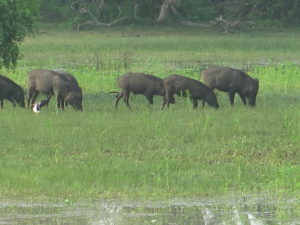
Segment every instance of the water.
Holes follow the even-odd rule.
[[[209,225],[218,224],[255,225],[274,224],[293,225],[300,224],[300,200],[296,198],[271,198],[260,196],[232,196],[230,197],[199,198],[187,199],[172,199],[164,201],[149,201],[143,200],[139,201],[111,200],[102,200],[90,202],[84,202],[72,204],[68,203],[56,203],[29,201],[7,200],[0,201],[0,224],[20,224],[25,225],[44,224],[75,225],[79,224],[102,225],[170,225],[200,224]]]

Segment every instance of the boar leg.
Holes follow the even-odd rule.
[[[39,92],[33,89],[29,89],[27,104],[28,108],[30,108],[34,103],[34,102],[36,99],[39,93]]]
[[[146,97],[150,105],[151,104],[152,106],[153,102],[153,95],[147,95]]]
[[[57,95],[57,107],[58,109],[62,108],[64,111],[64,101],[62,96],[61,95]]]
[[[238,93],[244,105],[247,105],[247,103],[245,95]]]
[[[175,103],[174,94],[171,90],[167,90],[164,101],[163,108],[165,105],[166,103],[167,105],[167,107],[168,109],[171,102],[171,99],[173,103]]]
[[[1,108],[3,108],[3,98],[1,98]]]
[[[124,94],[124,101],[129,109],[130,108],[131,108],[129,104],[129,101],[130,91],[126,91]]]
[[[35,101],[39,94],[39,92],[37,91],[33,91],[32,95],[31,96],[29,95],[28,103],[28,107],[32,107]]]
[[[163,99],[163,103],[162,108],[163,110],[166,104],[167,104],[167,100],[165,96]]]
[[[123,91],[121,92],[120,93],[120,94],[116,96],[115,108],[117,108],[119,100],[124,97]]]
[[[209,84],[208,86],[213,92],[215,88],[210,86]],[[203,100],[202,101],[202,107],[204,107],[206,102]]]
[[[61,104],[60,102],[62,110],[65,110],[65,103],[63,95],[62,97],[61,95],[60,100]]]
[[[235,96],[235,91],[229,91],[230,104],[233,105]]]
[[[198,100],[196,98],[192,98],[193,106],[195,108],[199,107],[198,106]]]
[[[28,109],[30,106],[31,100],[33,96],[34,90],[30,88],[29,89],[28,94],[27,105]]]
[[[63,98],[61,98],[61,106],[64,111],[65,109],[65,103]]]
[[[50,100],[52,96],[53,95],[48,95],[46,101],[47,102],[46,105],[48,107]]]
[[[60,106],[60,98],[61,97],[57,96],[57,107],[59,110]]]

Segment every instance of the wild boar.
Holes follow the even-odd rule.
[[[234,103],[235,93],[238,93],[244,105],[246,105],[248,100],[249,106],[255,106],[256,102],[256,98],[259,88],[259,79],[254,79],[241,70],[235,69],[228,67],[217,66],[213,66],[202,72],[202,78],[204,81],[204,83],[212,89],[217,89],[224,92],[228,92],[230,99],[231,106]]]
[[[118,86],[122,89],[116,97],[115,108],[118,106],[118,103],[120,99],[124,97],[124,101],[129,108],[130,108],[129,101],[129,97],[131,92],[134,94],[143,94],[147,99],[149,103],[149,104],[153,104],[153,96],[155,95],[164,96],[165,94],[164,88],[163,81],[162,79],[155,76],[149,74],[133,73],[128,73],[119,77],[117,80]]]
[[[82,90],[79,86],[77,80],[71,75],[65,72],[61,72],[45,69],[36,69],[38,70],[33,70],[28,73],[28,103],[27,101],[28,107],[33,105],[39,93],[47,95],[47,101],[50,101],[51,96],[56,95],[57,97],[57,107],[64,109],[65,105],[71,104],[70,105],[77,110],[82,110]]]
[[[189,96],[193,103],[194,108],[198,108],[198,100],[203,100],[203,101],[208,103],[209,105],[213,107],[218,108],[219,106],[216,96],[212,90],[208,87],[199,81],[194,79],[183,76],[177,75],[171,75],[163,80],[164,82],[166,92],[165,99],[163,106],[163,107],[167,104],[168,108],[171,100],[172,100],[174,104],[174,94],[177,94],[179,96],[183,95],[184,96]]]
[[[3,100],[6,99],[10,101],[15,107],[17,103],[20,107],[25,107],[24,93],[22,88],[20,86],[10,79],[2,75],[0,75],[0,94],[1,108],[3,108]]]

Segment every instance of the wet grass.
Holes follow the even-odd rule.
[[[286,193],[299,196],[300,184],[299,153],[299,117],[300,71],[298,65],[292,61],[299,53],[300,49],[294,39],[299,38],[298,34],[263,35],[237,34],[230,35],[218,34],[163,34],[155,35],[149,32],[139,37],[123,37],[118,31],[101,32],[58,32],[43,34],[27,40],[22,46],[24,57],[15,71],[1,70],[7,75],[25,87],[26,73],[32,68],[63,68],[75,75],[84,90],[84,111],[79,113],[69,107],[64,113],[56,110],[54,101],[38,115],[29,110],[11,107],[10,102],[5,102],[5,108],[1,111],[0,128],[0,197],[24,196],[47,197],[61,197],[69,200],[88,197],[159,198],[212,195],[233,192],[247,193],[260,192],[268,192],[274,194],[282,194]],[[207,107],[194,110],[190,101],[181,99],[168,110],[161,111],[162,98],[156,97],[154,106],[149,108],[143,96],[133,96],[131,100],[132,110],[128,110],[122,101],[118,110],[113,109],[114,96],[106,92],[116,89],[115,78],[127,71],[151,73],[162,77],[176,73],[199,79],[199,70],[207,63],[212,62],[246,68],[249,74],[260,79],[260,89],[256,108],[244,107],[237,95],[234,108],[229,106],[228,95],[217,93],[221,109],[217,110]],[[267,61],[268,65],[248,65]],[[285,63],[274,63],[278,60]]]

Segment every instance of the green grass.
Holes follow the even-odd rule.
[[[300,71],[298,66],[294,61],[300,54],[299,33],[247,34],[233,34],[229,35],[197,32],[188,33],[176,32],[158,33],[143,30],[142,37],[122,37],[119,31],[105,30],[101,32],[51,32],[27,39],[21,47],[23,57],[15,71],[2,69],[1,73],[7,75],[26,88],[26,73],[32,68],[59,68],[67,70],[77,78],[84,91],[84,112],[76,112],[69,107],[64,113],[55,109],[55,100],[38,115],[27,109],[13,108],[8,101],[0,112],[0,181],[0,197],[29,196],[41,197],[84,198],[88,197],[161,198],[184,196],[196,196],[225,194],[229,192],[240,193],[264,192],[274,194],[288,193],[299,196],[300,192],[299,165],[300,154],[299,119]],[[249,74],[260,79],[260,89],[256,108],[244,107],[237,95],[234,107],[230,107],[228,96],[222,93],[217,93],[220,106],[218,110],[207,107],[194,110],[191,103],[187,100],[177,98],[177,103],[168,110],[161,111],[162,97],[155,97],[153,107],[149,107],[143,96],[132,96],[130,102],[133,110],[128,110],[122,101],[118,110],[114,110],[114,95],[106,93],[117,89],[115,78],[128,71],[151,73],[161,77],[176,73],[199,79],[199,70],[203,69],[207,63],[230,65],[240,68],[247,68]],[[262,66],[256,63],[269,63]]]
[[[97,32],[59,32],[47,31],[33,38],[28,38],[22,48],[24,56],[23,60],[18,64],[21,66],[52,66],[65,68],[80,65],[86,65],[93,68],[99,60],[100,67],[106,70],[117,69],[127,63],[127,67],[141,66],[158,62],[170,62],[175,64],[198,63],[223,63],[236,64],[255,63],[280,62],[298,60],[300,49],[299,39],[300,37],[300,32],[276,33],[261,33],[253,34],[249,33],[237,34],[230,34],[195,31],[189,32],[185,30],[178,32],[174,29],[162,31],[155,27],[152,29],[138,31],[124,28],[109,30],[104,29]],[[129,36],[137,33],[140,37]]]

